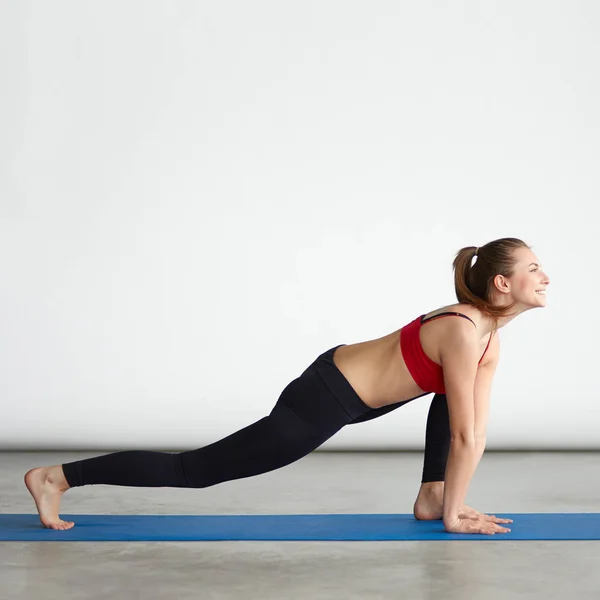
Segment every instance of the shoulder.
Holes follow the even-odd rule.
[[[458,316],[454,316],[438,320],[438,329],[441,341],[447,344],[454,345],[476,344],[478,339],[477,327],[473,321]]]
[[[466,319],[460,318],[448,318],[446,323],[439,330],[439,351],[442,365],[455,362],[457,360],[475,360],[475,364],[479,360],[480,352],[480,342],[476,327],[471,322]]]

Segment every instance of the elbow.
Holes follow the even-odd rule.
[[[459,445],[469,447],[476,447],[477,443],[477,439],[474,432],[457,432],[455,433],[451,433],[451,444]]]

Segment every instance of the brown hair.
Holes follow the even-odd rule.
[[[472,305],[494,319],[496,326],[499,318],[508,314],[516,303],[503,307],[494,306],[490,300],[490,294],[494,285],[493,281],[495,276],[499,274],[508,277],[513,275],[515,265],[517,261],[514,256],[514,250],[520,248],[530,248],[525,242],[517,238],[502,238],[490,242],[480,248],[472,247],[465,247],[458,251],[453,262],[455,290],[458,302]],[[476,262],[471,266],[472,259],[477,254]]]

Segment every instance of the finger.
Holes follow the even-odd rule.
[[[478,533],[488,535],[493,535],[495,532],[494,528],[488,525],[484,525],[480,524],[478,527],[474,527],[473,530],[474,533]]]
[[[511,519],[501,518],[497,517],[494,515],[485,515],[484,518],[487,521],[495,523],[511,523],[514,521]]]
[[[510,529],[499,526],[492,523],[486,523],[486,525],[481,525],[476,529],[479,533],[488,534],[502,533],[506,533],[510,532]]]

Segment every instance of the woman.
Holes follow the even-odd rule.
[[[428,419],[422,486],[413,510],[417,519],[442,518],[445,530],[452,533],[503,533],[511,530],[500,525],[512,521],[478,513],[463,504],[471,480],[485,447],[490,385],[499,357],[498,330],[524,311],[545,305],[545,289],[550,282],[528,245],[516,238],[503,238],[491,242],[480,248],[469,247],[459,250],[453,262],[457,303],[431,311],[389,335],[361,343],[337,346],[321,354],[301,375],[286,386],[269,415],[221,440],[196,450],[179,453],[125,451],[51,467],[33,469],[25,475],[25,483],[33,497],[43,525],[53,529],[70,529],[75,523],[61,520],[58,514],[61,495],[71,487],[95,484],[154,487],[205,487],[274,470],[291,463],[312,452],[344,426],[376,418],[426,394],[435,392]]]

